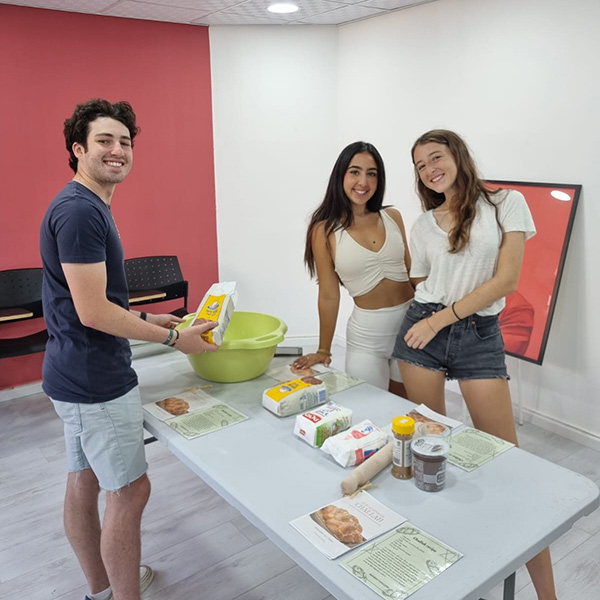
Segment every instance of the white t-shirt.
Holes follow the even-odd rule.
[[[411,229],[410,246],[412,261],[410,274],[411,278],[428,277],[416,286],[415,300],[424,303],[440,303],[448,306],[460,300],[491,278],[495,274],[502,234],[497,222],[494,208],[481,196],[476,204],[476,214],[470,230],[470,238],[466,247],[455,253],[450,253],[448,234],[439,227],[431,210],[420,215]],[[505,232],[523,231],[527,240],[537,233],[532,217],[524,197],[520,192],[513,190],[506,190],[490,196],[498,208],[498,218]],[[505,301],[503,297],[477,313],[482,316],[498,314],[504,307]]]

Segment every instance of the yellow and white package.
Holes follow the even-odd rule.
[[[268,410],[279,416],[288,416],[300,412],[305,411],[327,401],[327,391],[325,383],[311,376],[280,383],[275,386],[264,391],[262,399],[262,405]]]
[[[352,423],[352,410],[348,408],[343,407],[330,400],[327,404],[318,407],[296,416],[294,434],[300,437],[314,447],[320,447],[326,439],[339,432],[349,428]]]
[[[206,293],[199,306],[194,316],[193,322],[200,318],[203,318],[210,321],[217,321],[218,325],[213,329],[202,334],[202,338],[209,343],[217,345],[221,345],[235,308],[238,295],[236,289],[236,282],[220,282],[212,285]]]

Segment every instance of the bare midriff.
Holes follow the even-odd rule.
[[[394,281],[387,279],[383,279],[375,288],[366,294],[354,298],[355,305],[360,308],[368,310],[373,310],[390,307],[397,306],[406,302],[414,297],[414,290],[409,281],[401,282]]]

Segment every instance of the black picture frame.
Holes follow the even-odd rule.
[[[565,184],[495,180],[486,180],[492,188],[515,189],[524,195],[533,217],[537,232],[526,244],[522,269],[517,291],[506,298],[506,307],[500,314],[500,324],[504,339],[506,354],[535,364],[542,365],[565,263],[568,247],[582,186],[578,184]]]

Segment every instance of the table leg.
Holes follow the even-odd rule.
[[[504,583],[504,587],[503,600],[514,600],[515,596],[515,590],[516,574],[512,573],[510,576],[505,579]]]

